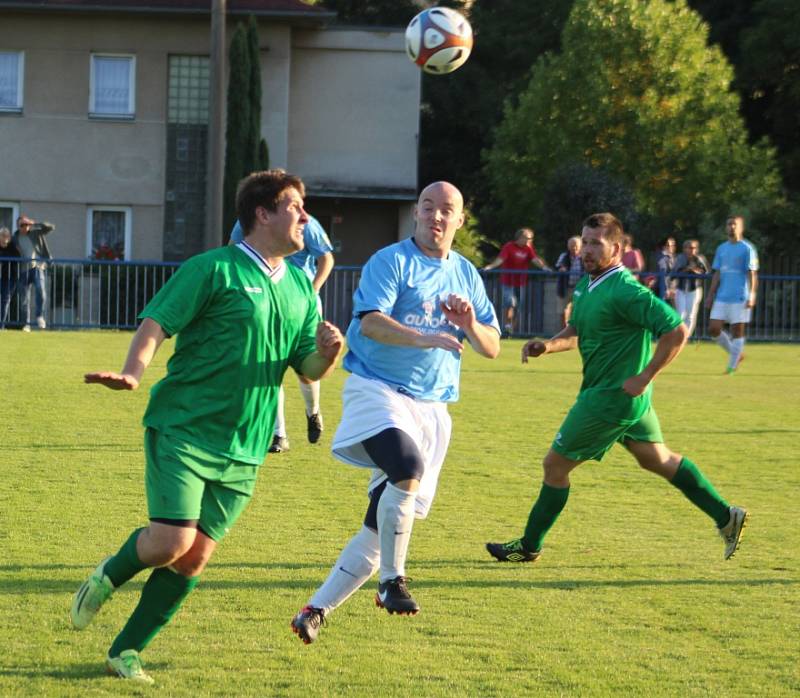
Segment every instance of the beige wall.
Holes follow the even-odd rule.
[[[125,206],[132,209],[132,258],[161,260],[165,179],[167,68],[169,54],[205,55],[208,51],[209,21],[207,17],[151,15],[87,14],[3,11],[0,49],[25,51],[24,114],[0,114],[0,145],[4,162],[0,172],[0,201],[19,202],[21,211],[56,224],[51,246],[56,257],[85,256],[87,208],[94,205]],[[263,110],[261,131],[269,143],[272,166],[284,167],[305,177],[311,190],[375,188],[412,190],[416,188],[418,114],[421,78],[419,72],[404,55],[401,32],[331,31],[293,30],[287,25],[261,21]],[[130,53],[136,56],[136,115],[133,121],[91,119],[88,115],[91,52]],[[346,207],[347,257],[363,261],[371,250],[397,238],[405,202],[351,200]]]
[[[418,132],[421,73],[405,55],[402,32],[373,32],[330,29],[318,32],[298,31],[293,36],[289,139],[289,167],[303,176],[310,187],[369,187],[416,190]]]

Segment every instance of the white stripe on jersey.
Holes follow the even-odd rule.
[[[612,275],[621,271],[626,268],[620,264],[610,268],[594,279],[590,282],[587,290],[590,292],[603,281],[608,278]]]
[[[280,281],[286,273],[286,267],[283,261],[273,269],[266,261],[261,254],[244,240],[235,245],[251,258],[270,280],[276,283]]]

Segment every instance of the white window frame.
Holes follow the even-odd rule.
[[[12,208],[12,218],[10,232],[15,232],[17,220],[20,214],[20,206],[19,202],[0,201],[0,208]]]
[[[94,52],[90,54],[90,77],[89,106],[88,110],[90,118],[117,120],[131,120],[135,118],[136,93],[136,58],[135,54],[106,53]],[[129,68],[129,78],[128,111],[125,113],[117,113],[101,112],[97,111],[95,103],[96,97],[95,74],[95,58],[121,58],[130,59]]]
[[[16,105],[8,106],[0,105],[0,112],[11,113],[21,113],[23,109],[24,99],[24,51],[0,50],[0,53],[18,54],[18,80],[17,101]]]
[[[132,208],[124,206],[104,205],[98,204],[87,207],[86,245],[86,257],[91,259],[93,250],[93,213],[96,211],[121,212],[125,214],[124,240],[124,261],[130,261],[132,254]]]

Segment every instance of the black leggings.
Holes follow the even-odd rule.
[[[401,481],[411,479],[420,480],[424,472],[424,464],[418,447],[411,437],[401,430],[394,428],[389,428],[361,442],[367,453],[376,465],[387,474],[388,482],[394,484]],[[370,500],[364,520],[364,525],[377,531],[377,508],[380,497],[385,488],[385,481],[370,492]]]

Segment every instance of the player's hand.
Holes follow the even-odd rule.
[[[327,321],[323,321],[318,324],[316,334],[316,344],[319,354],[329,361],[335,361],[338,357],[342,350],[344,345],[344,339],[338,327]]]
[[[440,307],[446,318],[451,324],[461,329],[467,329],[475,324],[476,320],[474,309],[469,300],[456,294],[450,294],[447,298],[445,302],[440,302]]]
[[[745,307],[749,309],[753,309],[756,305],[756,301],[754,297],[750,296],[745,303]]]
[[[546,352],[547,348],[545,342],[538,340],[530,340],[523,346],[521,354],[522,363],[528,363],[528,357],[532,357],[535,358],[540,356]]]
[[[459,353],[463,353],[463,344],[454,336],[448,333],[438,333],[434,334],[420,334],[416,346],[423,348],[436,348]]]
[[[123,374],[112,372],[96,372],[92,373],[88,373],[84,375],[84,382],[88,384],[99,384],[114,390],[134,390],[138,388],[139,382],[134,376],[127,374]]]
[[[651,381],[641,374],[629,378],[623,383],[622,388],[625,393],[631,397],[637,397],[643,394]]]

